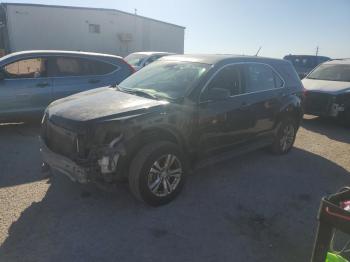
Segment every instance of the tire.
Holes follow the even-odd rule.
[[[177,197],[184,185],[187,172],[187,164],[180,149],[173,143],[165,141],[161,141],[145,145],[136,155],[131,162],[129,172],[129,186],[131,191],[135,197],[151,206],[158,206],[167,204]],[[167,166],[167,161],[172,164]]]
[[[296,122],[293,118],[289,117],[284,119],[280,122],[280,126],[278,130],[271,148],[272,153],[281,155],[283,154],[287,154],[293,147],[295,141],[298,128],[298,126]]]

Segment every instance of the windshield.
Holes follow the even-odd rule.
[[[328,65],[324,64],[315,69],[308,77],[310,79],[326,80],[333,81],[337,81],[350,82],[350,65],[346,65],[334,64],[333,65],[329,64]]]
[[[210,65],[206,64],[188,62],[170,61],[157,61],[142,69],[125,80],[118,86],[121,90],[125,89],[126,90],[142,91],[159,97],[172,99],[176,99],[184,96],[189,89],[195,85],[202,75],[206,72]]]
[[[131,65],[134,66],[141,66],[142,64],[142,60],[143,62],[144,58],[148,57],[147,55],[143,54],[131,54],[127,56],[123,59]]]

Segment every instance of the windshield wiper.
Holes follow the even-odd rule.
[[[156,96],[148,92],[144,91],[140,89],[130,89],[122,88],[118,87],[118,89],[119,91],[128,93],[137,95],[150,98],[152,99],[159,100],[159,97]]]

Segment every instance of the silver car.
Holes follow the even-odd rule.
[[[302,82],[305,88],[305,113],[318,116],[329,117],[336,117],[346,124],[350,124],[350,59],[336,59],[322,64],[311,72]]]
[[[11,120],[26,119],[29,117],[40,117],[48,104],[57,99],[65,97],[75,93],[99,87],[118,84],[134,72],[134,69],[120,57],[111,55],[93,53],[62,51],[27,51],[10,54],[4,57],[0,58],[0,122]]]

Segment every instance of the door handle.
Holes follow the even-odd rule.
[[[43,88],[49,86],[49,83],[47,82],[42,82],[35,85],[38,87]]]
[[[90,79],[88,82],[92,84],[98,83],[101,82],[100,80],[96,79]]]

